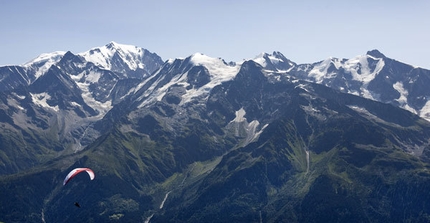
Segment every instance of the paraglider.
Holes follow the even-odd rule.
[[[90,180],[93,180],[95,178],[95,174],[94,174],[93,170],[92,170],[88,168],[76,168],[74,169],[68,173],[68,174],[65,178],[63,182],[63,186],[65,185],[72,179],[77,175],[82,172],[87,172],[90,178]],[[77,208],[81,208],[80,204],[78,202],[74,202],[74,204]]]
[[[66,177],[63,182],[63,185],[65,185],[73,178],[78,174],[85,171],[86,172],[87,172],[91,180],[93,180],[95,178],[95,174],[94,173],[91,169],[87,168],[76,168],[69,172],[69,173]]]

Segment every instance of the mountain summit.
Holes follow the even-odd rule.
[[[367,55],[372,56],[376,58],[386,58],[384,54],[383,54],[379,51],[375,49],[370,51],[369,51],[365,54]]]
[[[129,73],[131,70],[134,73],[143,72],[147,76],[157,69],[163,63],[156,53],[152,53],[145,49],[138,47],[129,45],[119,44],[115,42],[111,42],[106,45],[102,47],[94,48],[86,52],[81,53],[77,55],[84,57],[86,61],[94,63],[95,65],[107,70],[120,73]]]

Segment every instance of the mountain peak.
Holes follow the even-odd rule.
[[[105,48],[107,49],[115,52],[116,51],[133,52],[141,52],[142,50],[143,49],[133,45],[122,44],[112,41],[101,48]]]
[[[23,65],[25,67],[33,67],[35,68],[34,73],[35,79],[36,79],[46,72],[53,65],[59,62],[63,57],[66,53],[66,51],[56,51],[54,52],[48,53],[44,53],[40,55],[32,60],[28,62]]]
[[[144,65],[142,61],[147,55],[147,50],[136,46],[130,45],[120,44],[112,41],[105,45],[105,46],[93,48],[88,51],[78,54],[83,57],[88,61],[92,62],[97,65],[105,69],[113,70],[117,72],[123,72],[124,70],[131,70],[144,69]],[[123,61],[123,63],[127,64],[128,68],[121,67],[117,67],[114,61]],[[157,55],[153,55],[157,57]]]
[[[235,64],[231,65],[232,64],[228,64],[221,58],[214,58],[201,53],[195,53],[189,57],[190,63],[196,66],[200,66],[198,65],[204,66],[215,76],[227,76],[231,78],[238,72],[239,66]]]
[[[274,51],[272,54],[274,55],[272,56],[275,56],[279,58],[286,58],[282,53],[278,51]]]
[[[221,58],[211,57],[201,53],[195,53],[183,59],[168,60],[167,66],[167,70],[175,69],[173,70],[177,77],[171,79],[168,85],[171,86],[179,85],[187,86],[192,82],[192,88],[187,88],[183,95],[181,95],[181,105],[189,102],[194,98],[204,95],[208,95],[212,88],[234,78],[240,69],[240,64],[228,64]],[[158,96],[163,94],[165,92],[158,90],[154,90],[154,96],[149,100],[154,100],[161,97]],[[156,76],[161,73],[157,73],[153,75]],[[151,89],[156,89],[155,87]]]
[[[205,64],[211,61],[218,60],[220,59],[213,58],[202,53],[197,52],[197,53],[192,54],[189,58],[192,63],[197,65],[198,64]]]
[[[107,48],[113,48],[119,45],[119,44],[114,41],[112,41],[105,45]]]
[[[386,56],[376,49],[372,49],[374,50],[371,50],[366,53],[367,55],[372,56],[376,58],[385,58]]]
[[[287,70],[295,66],[295,63],[289,60],[281,53],[277,51],[275,51],[271,54],[267,53],[261,53],[253,59],[252,60],[257,63],[266,68],[266,69],[277,70]]]
[[[45,53],[41,54],[35,58],[28,62],[23,65],[26,66],[30,66],[33,64],[39,64],[49,62],[49,61],[54,62],[59,61],[64,54],[66,54],[66,51],[56,51],[49,53]]]

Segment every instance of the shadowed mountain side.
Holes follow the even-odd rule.
[[[419,116],[425,109],[425,91],[420,106],[411,104],[412,112],[400,108],[408,108],[406,90],[413,87],[414,78],[425,80],[426,72],[401,64],[375,52],[349,60],[331,59],[312,64],[296,65],[277,52],[239,63],[227,63],[219,58],[211,58],[198,53],[184,59],[169,60],[160,65],[156,56],[138,48],[112,43],[76,56],[69,52],[54,55],[48,60],[28,64],[33,73],[14,80],[29,86],[2,84],[11,88],[0,93],[0,119],[2,127],[0,137],[0,221],[5,222],[371,222],[428,222],[430,215],[428,185],[430,123]],[[89,167],[95,172],[95,178],[91,182],[86,175],[78,175],[63,187],[63,178],[76,167]],[[402,82],[400,73],[411,70],[410,86]],[[387,90],[385,96],[375,91],[380,87]],[[10,71],[25,72],[23,68]],[[154,62],[146,66],[146,60]],[[378,102],[377,98],[389,101]]]

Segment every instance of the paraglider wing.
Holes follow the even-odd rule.
[[[91,169],[87,168],[76,168],[69,172],[69,173],[66,177],[63,182],[63,185],[65,185],[74,177],[78,174],[85,171],[86,172],[87,172],[91,180],[93,180],[95,178],[95,174],[94,173]]]

